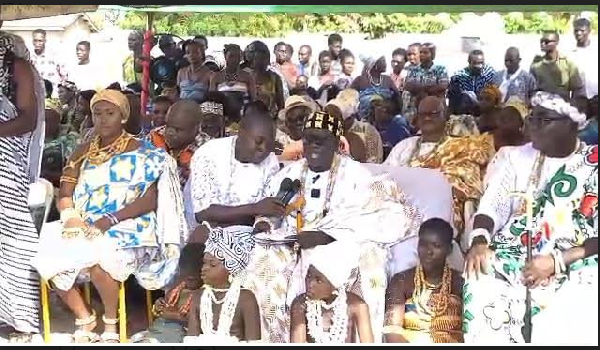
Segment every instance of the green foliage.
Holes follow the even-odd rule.
[[[370,38],[381,38],[387,33],[441,33],[460,20],[460,16],[455,14],[450,15],[438,14],[407,15],[402,13],[388,14],[340,14],[318,15],[262,14],[156,14],[155,27],[158,32],[168,32],[182,36],[201,34],[212,36],[235,36],[268,37],[283,36],[290,32],[321,32],[364,33]],[[572,15],[567,13],[511,13],[503,15],[507,34],[526,33],[538,33],[544,30],[557,30],[562,33],[571,31]],[[125,29],[144,29],[146,19],[145,14],[127,13],[120,22],[120,26]],[[597,32],[597,12],[591,18],[594,32]]]

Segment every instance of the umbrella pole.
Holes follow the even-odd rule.
[[[143,117],[147,114],[147,108],[149,100],[150,94],[150,53],[152,49],[153,45],[153,31],[154,13],[147,13],[147,25],[146,30],[144,34],[143,55],[142,67],[143,67],[142,89],[141,96],[141,111]]]

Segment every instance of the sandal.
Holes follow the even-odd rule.
[[[100,337],[103,343],[120,343],[120,335],[116,332],[106,332],[106,331],[102,333]],[[119,319],[109,319],[107,318],[103,315],[102,319],[105,325],[111,325],[115,326],[119,323]]]
[[[95,343],[99,341],[100,337],[96,333],[92,331],[88,331],[84,330],[84,327],[94,324],[96,321],[96,313],[92,309],[92,314],[88,318],[84,319],[76,319],[75,324],[77,327],[76,331],[73,334],[73,339],[74,343]],[[97,326],[95,326],[91,329],[93,329]]]

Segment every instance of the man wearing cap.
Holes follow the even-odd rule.
[[[283,126],[277,129],[276,138],[283,148],[283,152],[279,157],[280,161],[293,161],[302,158],[303,147],[301,139],[305,120],[318,109],[317,104],[304,97],[295,95],[289,97],[285,103],[285,108],[279,114],[279,121]]]
[[[358,99],[359,95],[357,91],[352,89],[347,89],[342,92],[338,98],[330,101],[324,108],[332,113],[335,112],[340,114],[343,121],[344,133],[350,132],[358,135],[364,144],[366,149],[366,162],[379,164],[383,162],[383,144],[381,136],[375,127],[371,124],[363,121],[357,120],[358,110]],[[338,111],[330,110],[331,107],[337,107]]]
[[[466,258],[466,279],[464,289],[465,342],[506,343],[527,341],[522,334],[526,309],[526,286],[531,292],[532,324],[532,342],[597,343],[598,243],[598,146],[587,146],[577,139],[577,130],[585,124],[585,116],[558,95],[539,91],[532,99],[533,113],[530,119],[531,143],[522,146],[502,148],[496,156],[498,170],[493,175],[481,200],[470,237],[470,249]],[[533,205],[532,213],[528,213],[527,201],[515,196],[519,193],[528,193]],[[531,239],[533,260],[526,262],[528,244]]]
[[[359,294],[369,306],[376,340],[380,339],[383,320],[385,287],[387,283],[384,267],[387,261],[388,247],[408,234],[411,219],[400,199],[401,194],[394,181],[387,178],[374,178],[363,165],[337,152],[343,125],[342,119],[322,112],[315,112],[305,122],[302,140],[304,144],[304,158],[289,164],[270,180],[266,193],[267,197],[276,195],[284,179],[300,180],[299,192],[293,196],[282,219],[271,216],[257,219],[255,226],[257,241],[250,266],[247,287],[255,293],[262,311],[264,333],[270,342],[288,342],[290,326],[288,307],[296,296],[304,292],[304,278],[308,265],[305,259],[312,248],[338,241],[354,242],[361,245],[362,261],[370,263],[360,265],[360,276],[353,285],[358,286]],[[288,236],[297,241],[294,248],[279,243],[288,241]]]

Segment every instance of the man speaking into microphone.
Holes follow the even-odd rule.
[[[385,291],[387,280],[385,268],[389,246],[408,235],[410,223],[401,200],[397,197],[400,192],[394,181],[388,178],[374,178],[363,165],[337,152],[343,130],[342,119],[317,111],[306,120],[303,135],[304,158],[289,164],[270,180],[265,192],[266,197],[276,197],[287,200],[289,196],[285,196],[285,188],[293,178],[299,188],[290,200],[284,217],[276,215],[258,216],[254,231],[257,238],[270,236],[274,244],[262,244],[258,238],[248,267],[245,287],[253,291],[261,308],[263,341],[274,343],[290,342],[290,322],[289,307],[294,298],[304,292],[304,281],[308,268],[307,257],[313,248],[339,241],[354,243],[361,247],[361,260],[370,262],[359,267],[359,277],[348,281],[348,285],[358,286],[362,292],[360,296],[369,306],[373,331],[376,339],[380,339],[384,311]],[[294,246],[289,244],[290,237],[295,237],[297,242]],[[335,264],[336,256],[331,256],[331,263]],[[275,244],[279,238],[283,244]]]
[[[214,227],[249,226],[251,230],[257,216],[283,217],[285,210],[284,203],[274,195],[268,197],[263,194],[268,182],[279,170],[279,163],[273,152],[274,144],[275,126],[269,115],[255,108],[248,108],[241,122],[238,135],[209,141],[196,151],[191,161],[191,176],[192,196],[195,216],[198,224],[206,223]],[[206,241],[208,230],[205,225],[200,225],[192,235],[189,241],[202,243]]]

